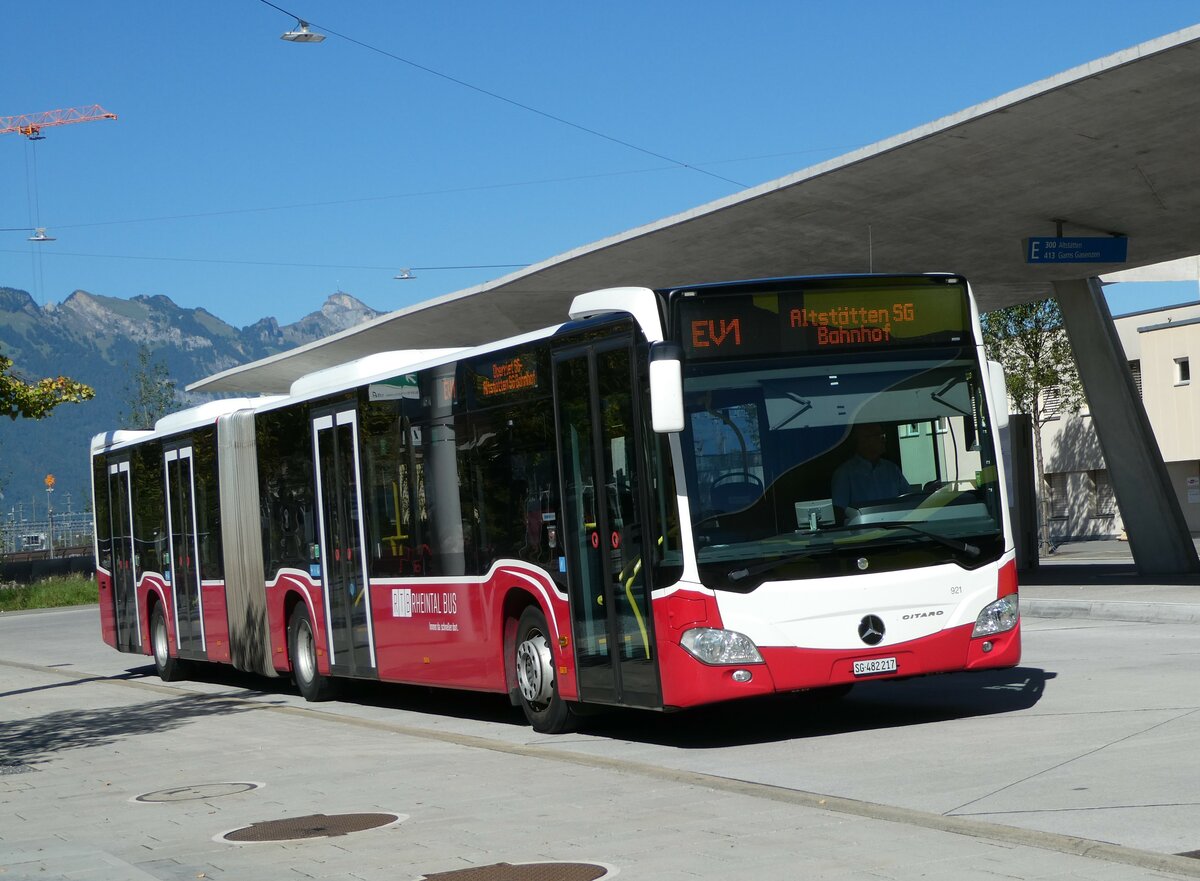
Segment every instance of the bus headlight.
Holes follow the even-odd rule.
[[[738,632],[712,628],[694,628],[685,632],[680,641],[683,648],[703,663],[710,665],[720,665],[764,663],[758,649],[748,637]]]
[[[1008,631],[1015,627],[1019,619],[1019,606],[1017,594],[1009,594],[987,605],[980,613],[975,624],[972,636],[977,637],[992,635]]]

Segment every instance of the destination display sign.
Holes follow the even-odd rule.
[[[1128,238],[1121,236],[1104,236],[1102,237],[1033,237],[1025,240],[1026,263],[1122,263],[1127,262]]]
[[[533,353],[520,353],[493,360],[484,361],[472,365],[475,399],[480,402],[521,392],[529,392],[539,388],[538,357]]]
[[[960,285],[935,285],[787,290],[776,293],[720,294],[681,298],[676,301],[678,338],[688,359],[705,359],[780,354],[830,352],[934,344],[959,344],[970,338],[970,320],[965,289]]]

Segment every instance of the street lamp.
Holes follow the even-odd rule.
[[[51,494],[54,490],[55,479],[52,474],[47,474],[44,481],[46,486],[47,500],[48,538],[49,558],[54,559],[54,540],[53,523],[51,501]]]
[[[281,39],[287,41],[301,43],[319,43],[326,39],[325,35],[317,33],[311,31],[307,22],[297,19],[297,29],[290,30],[281,35]]]

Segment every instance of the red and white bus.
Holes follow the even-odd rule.
[[[344,677],[507,693],[538,731],[566,731],[584,704],[673,709],[772,693],[827,688],[836,693],[864,680],[1013,666],[1021,655],[1014,552],[998,438],[1008,421],[1001,372],[984,357],[976,308],[962,277],[931,274],[773,279],[667,289],[617,288],[576,296],[565,324],[472,349],[385,352],[299,378],[286,396],[219,400],[162,418],[151,432],[117,431],[97,436],[91,446],[102,637],[119,650],[152,655],[160,676],[172,680],[194,662],[217,662],[268,675],[292,675],[305,698],[319,701]]]

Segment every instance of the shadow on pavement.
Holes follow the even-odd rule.
[[[1047,682],[1058,674],[1029,666],[1010,669],[936,675],[905,680],[860,682],[843,698],[830,697],[831,692],[816,691],[736,701],[669,713],[627,709],[590,709],[582,721],[581,734],[692,749],[754,744],[924,724],[1013,712],[1030,708],[1042,698]],[[336,701],[425,715],[431,718],[454,718],[518,727],[527,726],[523,713],[503,695],[365,681],[341,681]],[[226,666],[201,664],[189,669],[188,679],[246,690],[241,698],[298,693],[290,680],[240,672]],[[229,712],[228,705],[217,700],[212,712]],[[0,726],[0,750],[5,746],[4,729]],[[396,724],[421,724],[398,718]]]
[[[362,680],[337,680],[333,700],[374,707],[501,724],[526,725],[524,716],[520,709],[512,706],[505,695]],[[298,695],[298,691],[291,679],[286,677],[273,678],[236,670],[228,665],[199,663],[189,666],[185,675],[187,680],[242,689],[248,692],[238,697],[250,698],[283,694]],[[307,704],[315,709],[321,708],[323,703]]]
[[[0,757],[5,763],[29,765],[50,760],[53,754],[67,750],[104,746],[128,737],[172,730],[199,718],[230,715],[253,710],[253,705],[221,697],[192,695],[145,703],[107,707],[64,710],[32,718],[0,722]],[[98,680],[90,678],[62,683],[67,686]],[[135,676],[118,676],[113,679],[140,678]],[[16,696],[23,692],[9,692],[8,696]]]
[[[924,724],[1013,712],[1030,708],[1041,699],[1047,682],[1058,675],[1038,668],[1018,667],[1007,670],[946,674],[903,681],[860,683],[845,697],[831,700],[818,691],[725,703],[666,715],[628,710],[615,711],[586,719],[585,732],[625,740],[694,749],[756,744]]]
[[[425,714],[516,726],[526,726],[527,722],[521,709],[512,705],[506,695],[463,691],[451,689],[369,682],[344,682],[338,696],[342,699],[376,707],[389,708]]]
[[[1118,563],[1056,563],[1042,565],[1035,569],[1022,571],[1017,575],[1021,586],[1090,585],[1099,586],[1113,585],[1200,585],[1200,575],[1140,575],[1132,564]]]

